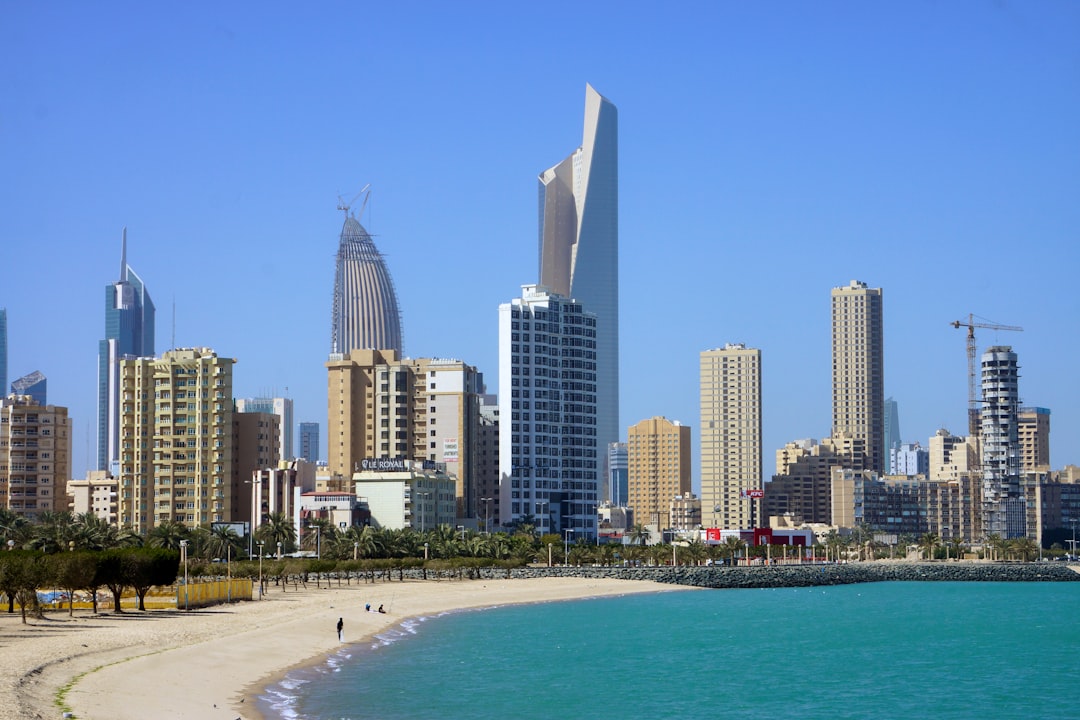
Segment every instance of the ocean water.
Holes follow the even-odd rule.
[[[818,588],[677,592],[466,611],[413,621],[381,636],[374,644],[340,651],[321,666],[293,672],[261,697],[266,717],[311,720],[421,720],[561,718],[792,718],[798,720],[849,718],[1080,718],[1080,583],[934,583],[882,583]]]

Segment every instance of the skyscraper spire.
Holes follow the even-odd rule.
[[[122,232],[122,250],[120,268],[120,272],[118,280],[120,282],[125,282],[127,274],[126,247],[126,225]]]

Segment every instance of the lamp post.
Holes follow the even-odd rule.
[[[277,560],[281,561],[282,557],[282,542],[278,541],[277,544]]]
[[[188,540],[181,540],[180,543],[181,554],[184,565],[184,577],[185,599],[185,611],[189,610],[188,574],[187,552]],[[8,544],[12,544],[10,540]]]
[[[227,546],[227,603],[231,603],[231,542]]]
[[[420,501],[420,531],[422,535],[425,531],[425,519],[426,501]],[[431,492],[428,491],[414,493],[419,497],[425,498],[431,496]]]
[[[358,558],[358,541],[354,541],[354,556],[353,558],[355,562]]]
[[[428,542],[424,542],[424,559],[426,562],[429,558],[429,544]]]
[[[574,528],[564,528],[564,565],[568,565],[568,543],[569,535],[574,532]]]
[[[489,521],[490,515],[490,503],[494,500],[490,496],[485,498],[481,498],[481,501],[485,503],[485,532],[490,535],[490,525]]]
[[[263,560],[263,551],[264,541],[259,541],[258,544],[260,550],[259,561],[259,600],[261,600],[263,595],[263,574],[262,570]]]

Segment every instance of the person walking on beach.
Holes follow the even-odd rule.
[[[343,619],[339,618],[337,625],[337,631],[339,642],[343,640]]]

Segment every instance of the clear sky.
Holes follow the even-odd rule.
[[[537,279],[537,176],[581,143],[585,83],[589,82],[619,107],[622,427],[657,414],[691,425],[698,479],[698,353],[733,341],[763,350],[765,475],[774,473],[773,452],[787,441],[830,434],[830,288],[858,279],[884,290],[886,394],[898,400],[903,441],[924,443],[941,426],[963,434],[967,398],[965,334],[948,323],[973,313],[992,322],[1023,326],[1024,332],[978,331],[979,347],[1009,343],[1020,356],[1022,403],[1052,409],[1052,464],[1080,463],[1080,291],[1080,4],[1073,2],[908,2],[633,2],[3,3],[0,13],[0,306],[9,309],[9,380],[37,369],[48,375],[50,402],[68,407],[74,420],[74,472],[80,477],[96,453],[96,344],[104,335],[103,288],[118,275],[121,229],[128,226],[129,262],[144,279],[158,308],[157,350],[204,345],[235,359],[236,395],[287,394],[295,399],[296,421],[319,421],[325,454],[326,374],[334,259],[343,218],[335,205],[370,182],[374,192],[363,222],[385,254],[399,294],[408,356],[456,357],[477,366],[497,392],[497,306]]]

